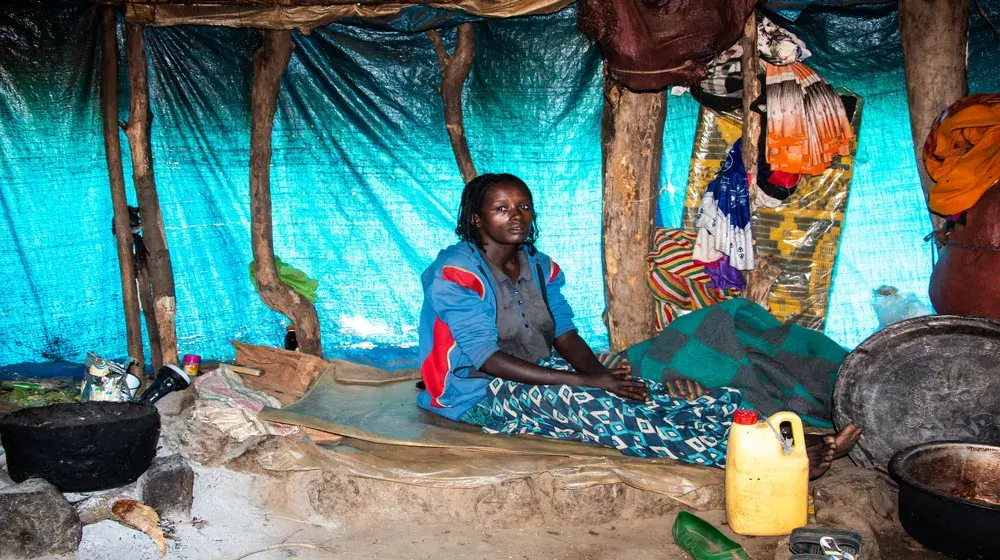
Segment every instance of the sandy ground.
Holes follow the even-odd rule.
[[[414,559],[446,557],[496,559],[587,559],[622,558],[643,559],[685,557],[673,544],[670,534],[672,518],[630,526],[611,524],[589,527],[486,528],[476,524],[462,524],[453,520],[367,521],[345,524],[323,519],[298,519],[267,512],[258,499],[246,493],[261,476],[234,472],[224,468],[196,468],[195,495],[192,516],[205,522],[201,525],[181,524],[174,527],[175,540],[168,541],[168,558],[216,560],[299,558],[306,559],[340,557],[356,559]],[[112,521],[85,526],[78,558],[91,560],[116,559],[153,560],[161,557],[151,539],[144,534]]]
[[[625,516],[598,525],[569,521],[564,514],[541,516],[537,522],[518,517],[535,511],[499,508],[500,513],[468,522],[419,514],[420,509],[399,509],[406,487],[390,484],[349,495],[355,483],[333,485],[323,476],[268,474],[253,461],[241,458],[226,467],[207,467],[194,462],[195,483],[192,519],[165,524],[170,537],[166,558],[200,560],[285,559],[289,558],[412,559],[627,559],[631,560],[689,558],[672,542],[671,529],[677,510],[671,505],[654,507],[655,494],[634,496],[647,510],[643,520]],[[866,529],[865,538],[877,542],[880,555],[870,555],[863,560],[937,560],[945,557],[924,550],[904,534],[895,519],[895,498],[876,474],[857,468],[845,458],[813,486],[820,521]],[[162,558],[150,536],[109,520],[85,526],[77,559],[153,560]],[[753,560],[788,560],[787,539],[734,537],[742,544]],[[195,444],[204,456],[215,456],[220,443],[199,432],[187,436],[161,439],[161,456]],[[185,417],[164,416],[161,434],[172,433],[170,427],[196,426]],[[723,510],[696,512],[700,516],[728,533]],[[600,491],[581,501],[589,507],[607,502]],[[509,486],[495,488],[509,501],[518,499]],[[349,505],[325,511],[320,499]],[[464,512],[457,504],[453,511]]]
[[[485,527],[481,524],[431,519],[401,520],[331,520],[322,518],[300,519],[268,511],[258,490],[271,479],[262,475],[236,472],[220,467],[212,468],[196,467],[195,500],[191,515],[204,523],[175,525],[166,558],[207,560],[348,558],[353,559],[436,559],[440,558],[541,560],[546,559],[677,559],[690,558],[674,545],[670,532],[675,513],[651,520],[627,521],[590,526],[560,526],[556,524],[522,527],[513,519],[510,526]],[[86,526],[77,558],[99,560],[107,559],[154,560],[162,557],[148,536],[110,520]],[[883,558],[889,560],[932,560],[944,557],[922,550],[915,542],[897,534],[879,534]],[[754,560],[786,559],[786,541],[774,538],[741,539]],[[697,514],[725,530],[723,511],[710,511]]]
[[[314,559],[337,557],[356,559],[480,558],[485,559],[601,559],[628,558],[636,560],[686,557],[673,543],[670,533],[673,517],[626,526],[621,523],[586,527],[483,527],[477,524],[462,524],[453,520],[367,521],[345,524],[323,519],[296,519],[267,512],[247,491],[257,475],[233,472],[223,468],[197,468],[196,473],[195,500],[191,516],[206,522],[199,526],[188,524],[175,526],[175,540],[168,541],[168,558],[216,560],[297,558]],[[85,526],[78,558],[92,560],[114,559],[151,560],[162,558],[149,536],[112,521]],[[722,512],[709,512],[706,517],[718,522]]]

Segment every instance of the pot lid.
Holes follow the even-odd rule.
[[[852,423],[862,426],[862,436],[851,453],[852,459],[861,466],[887,472],[889,461],[895,452],[914,445],[936,441],[956,441],[1000,445],[1000,321],[964,316],[926,316],[896,323],[876,333],[860,345],[845,359],[840,368],[834,394],[834,424],[839,427]]]

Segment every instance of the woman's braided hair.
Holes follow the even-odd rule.
[[[521,179],[514,175],[505,173],[499,174],[492,174],[488,173],[477,176],[466,184],[462,194],[458,220],[455,231],[460,240],[474,242],[479,248],[483,248],[481,235],[473,220],[474,214],[479,213],[485,196],[491,187],[500,183],[508,183],[524,188],[530,198],[532,198],[531,191]],[[536,212],[523,245],[533,249],[539,230],[537,224],[537,212]]]

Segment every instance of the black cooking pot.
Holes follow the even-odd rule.
[[[0,443],[4,447],[10,478],[17,482],[32,478],[43,478],[64,492],[84,492],[119,487],[134,481],[147,470],[155,456],[159,433],[160,419],[156,407],[144,404],[109,402],[89,402],[85,403],[64,403],[24,409],[8,415],[0,421]]]
[[[925,546],[957,559],[996,559],[1000,553],[998,545],[1000,537],[1000,447],[990,445],[952,442],[936,442],[913,446],[895,453],[889,465],[889,472],[899,486],[898,502],[900,521],[909,535]]]

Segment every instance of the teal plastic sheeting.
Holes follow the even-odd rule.
[[[389,367],[415,364],[421,274],[441,247],[451,243],[462,184],[444,127],[437,60],[424,28],[441,25],[446,44],[453,45],[455,17],[418,8],[389,23],[345,22],[293,37],[296,47],[282,84],[274,130],[272,178],[275,254],[318,281],[317,303],[326,354]],[[88,349],[109,357],[127,354],[99,106],[98,33],[93,7],[71,4],[57,10],[28,4],[6,7],[0,18],[0,181],[0,365],[58,359],[81,361]],[[246,273],[250,259],[248,178],[251,57],[260,40],[254,31],[201,27],[147,28],[155,172],[176,280],[179,351],[209,358],[231,358],[230,339],[280,346],[287,321],[261,303]],[[600,251],[601,197],[600,118],[602,100],[600,53],[576,31],[574,8],[553,15],[476,23],[476,60],[464,93],[466,132],[478,171],[518,173],[534,191],[539,212],[540,248],[554,257],[568,275],[567,293],[583,335],[594,347],[606,346]],[[855,345],[877,324],[867,307],[871,289],[886,282],[923,295],[930,270],[930,248],[920,241],[929,229],[913,162],[895,16],[890,6],[847,10],[805,11],[793,25],[816,55],[809,61],[835,85],[850,87],[866,98],[865,122],[828,321],[828,334],[843,344]],[[669,98],[660,211],[663,224],[678,225],[698,107],[688,95]],[[973,91],[996,91],[996,41],[977,13],[973,20],[970,75]],[[128,119],[127,79],[122,58],[121,120]],[[988,13],[1000,13],[1000,0],[982,3]],[[122,135],[126,177],[130,175],[127,142]]]

